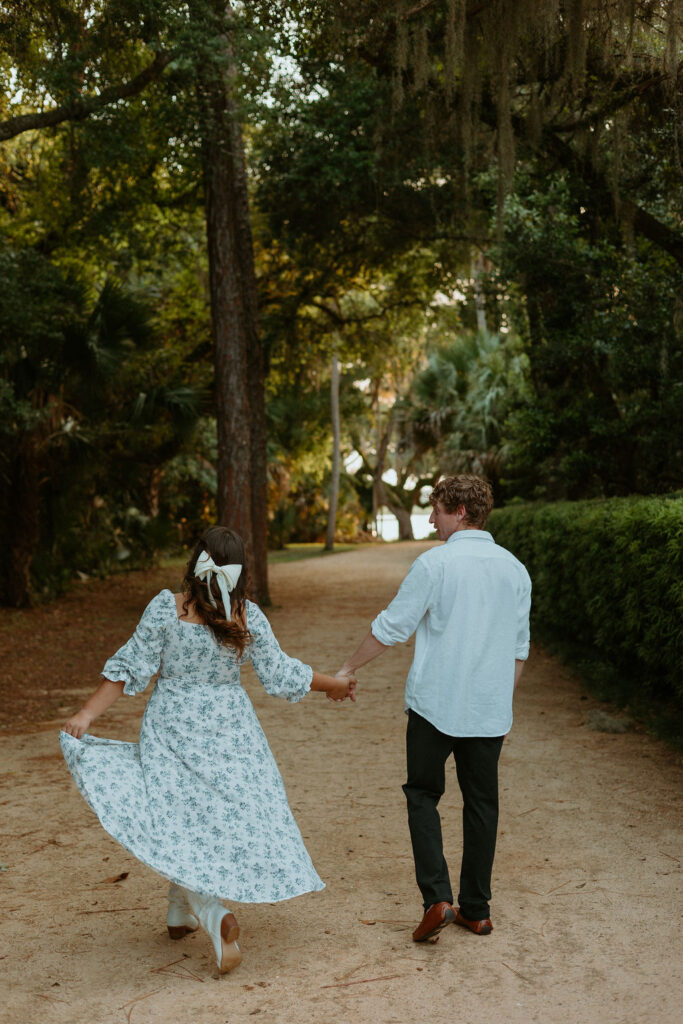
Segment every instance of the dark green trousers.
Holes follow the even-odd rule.
[[[445,763],[452,752],[455,760],[457,775],[463,799],[463,846],[458,903],[464,916],[476,921],[490,917],[490,883],[496,843],[498,816],[498,762],[504,737],[453,737],[442,733],[414,711],[410,709],[407,731],[407,781],[403,788],[407,799],[408,815],[417,882],[422,894],[425,909],[440,901],[454,902],[448,869],[443,852],[442,834],[438,803],[445,790]]]

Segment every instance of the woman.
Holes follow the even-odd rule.
[[[219,901],[274,902],[325,888],[313,866],[288,805],[283,783],[249,698],[240,685],[240,666],[250,660],[264,688],[271,694],[298,702],[310,689],[324,691],[331,700],[354,699],[355,678],[325,676],[282,652],[262,610],[246,599],[245,548],[240,536],[218,525],[206,531],[191,554],[180,595],[164,589],[148,605],[132,638],[103,667],[104,682],[79,712],[65,724],[60,739],[66,761],[81,792],[107,831],[134,855],[170,880],[167,924],[170,937],[179,938],[202,925],[212,939],[221,974],[241,963],[236,918]],[[139,743],[125,743],[87,735],[91,723],[123,694],[140,693],[158,671],[158,678],[143,717]]]

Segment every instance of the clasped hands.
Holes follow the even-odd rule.
[[[335,680],[339,680],[339,686],[327,691],[326,695],[327,699],[337,703],[341,703],[348,698],[354,703],[356,699],[355,692],[356,692],[357,680],[355,674],[352,670],[343,667],[334,676]]]

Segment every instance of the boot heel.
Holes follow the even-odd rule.
[[[224,907],[218,898],[199,894],[188,889],[183,889],[189,906],[212,941],[219,973],[223,974],[233,969],[241,963],[242,955],[236,940],[241,931],[233,914]]]
[[[223,974],[232,970],[242,962],[243,957],[236,940],[239,936],[240,930],[233,913],[228,913],[223,916],[220,927],[221,943],[221,960],[219,966],[219,973]]]
[[[182,939],[187,934],[197,930],[199,923],[197,919],[191,912],[183,889],[175,883],[170,883],[168,894],[168,908],[166,918],[166,923],[169,937],[174,940]]]
[[[240,929],[235,917],[232,913],[226,913],[221,920],[221,937],[224,943],[229,943],[236,942],[240,934]]]

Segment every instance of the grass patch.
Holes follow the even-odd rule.
[[[268,554],[268,561],[269,565],[282,563],[346,552],[357,548],[361,545],[350,543],[336,543],[333,551],[326,551],[321,543],[293,543],[281,550],[271,550]],[[160,568],[179,568],[184,569],[187,563],[190,552],[166,556],[161,559],[159,564]]]
[[[268,561],[270,565],[341,553],[352,550],[356,550],[359,546],[358,544],[346,543],[335,544],[333,551],[327,551],[321,543],[291,543],[285,549],[270,551],[268,555]]]

